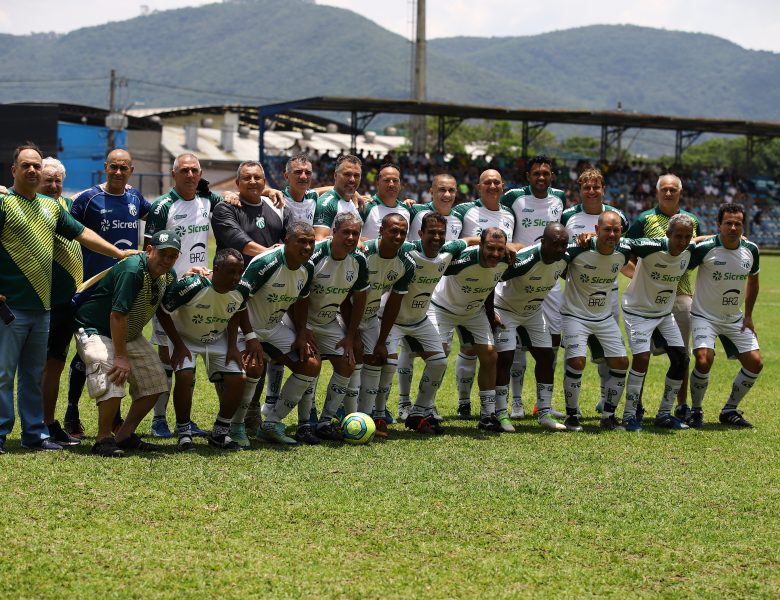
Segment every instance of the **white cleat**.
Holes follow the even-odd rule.
[[[551,431],[564,431],[567,429],[565,425],[556,420],[553,415],[549,413],[539,419],[539,425],[544,429]]]
[[[445,421],[444,417],[439,414],[435,405],[434,406],[431,412],[431,416],[435,421],[440,422]]]
[[[499,422],[501,426],[501,430],[504,432],[514,432],[516,431],[514,427],[511,422],[510,417],[504,416],[499,418]]]
[[[410,414],[412,409],[412,405],[406,403],[404,404],[399,404],[398,409],[398,421],[404,423]]]
[[[517,401],[513,400],[511,409],[510,418],[515,419],[525,419],[525,410],[522,401]]]

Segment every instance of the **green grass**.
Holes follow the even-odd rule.
[[[331,446],[279,449],[256,443],[254,450],[225,456],[210,450],[200,441],[197,454],[179,456],[169,441],[166,452],[152,458],[133,456],[118,460],[92,458],[88,445],[58,454],[33,454],[18,449],[18,428],[8,441],[9,454],[0,458],[0,485],[4,497],[0,552],[0,588],[9,596],[202,597],[449,597],[586,596],[777,597],[780,592],[780,427],[774,393],[776,353],[780,339],[780,259],[765,257],[756,319],[766,367],[743,407],[757,429],[737,432],[714,424],[737,367],[719,352],[705,405],[705,430],[667,433],[648,426],[639,434],[599,433],[593,409],[598,392],[595,368],[588,366],[581,399],[586,418],[585,434],[545,434],[530,420],[521,422],[517,434],[482,435],[474,422],[447,421],[448,435],[427,440],[393,425],[390,440],[361,447]],[[210,425],[216,407],[213,391],[200,379],[193,414],[202,426]],[[644,397],[650,413],[657,407],[667,360],[653,359]],[[437,403],[445,416],[455,413],[456,396],[450,370]],[[81,415],[90,432],[96,431],[96,412],[85,396]],[[558,376],[554,404],[563,405]]]

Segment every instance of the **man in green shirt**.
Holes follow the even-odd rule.
[[[152,236],[144,252],[116,264],[96,286],[89,298],[78,308],[75,320],[77,348],[87,368],[87,384],[90,397],[95,398],[98,408],[98,435],[92,450],[94,454],[111,457],[124,455],[124,450],[155,451],[159,446],[143,442],[135,433],[137,426],[152,408],[159,394],[168,390],[168,382],[163,366],[150,342],[143,337],[143,329],[157,311],[168,286],[176,282],[176,276],[173,266],[180,255],[181,241],[173,230],[160,230]],[[130,385],[130,394],[133,401],[115,439],[112,430],[114,416],[125,393],[124,385],[128,381]]]

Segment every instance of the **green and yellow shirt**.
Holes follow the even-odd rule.
[[[75,293],[76,289],[83,281],[83,260],[81,246],[77,241],[68,239],[56,233],[54,240],[52,294],[51,305],[56,306],[70,303],[72,297]],[[73,202],[71,199],[61,196],[57,200],[62,207],[69,213]]]

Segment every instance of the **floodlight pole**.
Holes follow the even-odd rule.
[[[426,100],[426,67],[427,63],[426,56],[426,0],[416,0],[416,23],[415,56],[413,90],[414,99],[421,102]],[[411,120],[412,128],[412,149],[414,153],[425,153],[426,149],[427,136],[425,115],[414,115]]]

